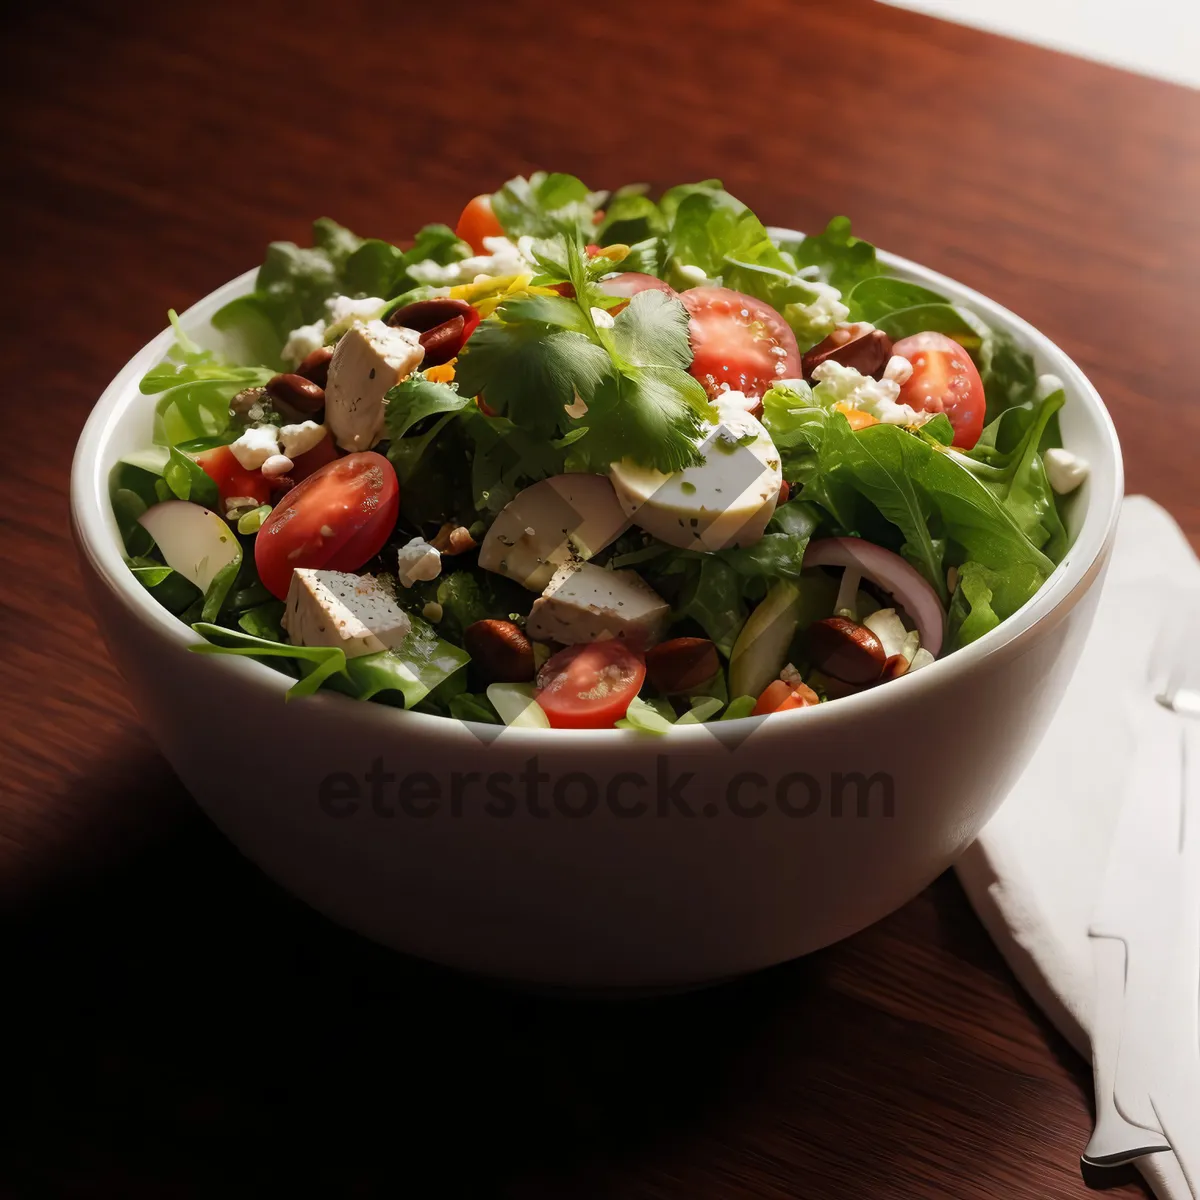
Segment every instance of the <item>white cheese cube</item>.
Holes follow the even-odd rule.
[[[687,549],[714,550],[757,543],[775,509],[782,481],[780,456],[764,426],[744,408],[744,396],[731,392],[716,401],[720,423],[707,428],[697,442],[705,462],[669,475],[627,460],[611,465],[610,476],[619,504],[636,525],[668,544]]]
[[[663,638],[670,616],[670,606],[633,571],[611,571],[587,562],[574,561],[558,567],[542,595],[534,602],[526,624],[527,634],[533,639],[571,644],[618,638],[642,648],[655,644]]]
[[[338,446],[349,451],[367,451],[383,437],[385,426],[385,394],[419,366],[424,354],[417,331],[404,328],[393,328],[376,319],[363,324],[354,324],[338,342],[330,362],[326,393],[326,421]]]
[[[292,644],[307,646],[330,646],[342,649],[349,658],[400,646],[410,631],[411,621],[375,577],[298,567],[293,573],[282,623]]]

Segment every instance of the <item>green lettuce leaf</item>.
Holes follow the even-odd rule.
[[[791,255],[795,269],[816,268],[818,278],[845,294],[862,280],[881,273],[883,269],[877,260],[874,245],[852,235],[849,218],[842,216],[832,218],[823,233],[804,237],[800,242],[783,242],[780,246]]]
[[[591,192],[577,177],[559,173],[536,172],[528,178],[517,177],[504,184],[492,197],[492,209],[508,237],[515,239],[523,234],[546,239],[560,233],[585,237],[590,242],[595,230],[594,215],[602,196]]]

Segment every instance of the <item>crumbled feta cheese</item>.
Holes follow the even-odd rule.
[[[1078,488],[1088,478],[1090,467],[1086,460],[1068,450],[1059,448],[1052,448],[1044,451],[1043,458],[1047,478],[1053,490],[1060,495],[1067,494]]]
[[[248,470],[258,469],[270,458],[279,453],[278,437],[280,429],[271,425],[261,425],[246,429],[230,446],[232,453],[242,467]]]
[[[1058,376],[1047,373],[1038,376],[1036,383],[1036,398],[1040,401],[1056,392],[1064,389],[1064,383]]]
[[[281,351],[281,357],[291,365],[297,365],[323,345],[326,323],[321,319],[312,324],[301,326],[291,331],[286,342]]]
[[[450,287],[478,281],[481,276],[485,279],[532,273],[538,269],[532,259],[532,239],[514,243],[505,236],[483,238],[486,254],[474,256],[443,266],[432,260],[411,265],[408,269],[409,276],[419,284]]]
[[[439,576],[441,569],[441,556],[438,550],[420,537],[412,538],[404,547],[399,549],[397,556],[397,577],[403,587],[410,589],[417,580],[428,581]]]
[[[604,309],[597,307],[591,307],[590,314],[595,325],[599,329],[610,329],[614,327],[615,321],[612,315]]]
[[[260,468],[265,478],[275,478],[287,474],[294,465],[292,459],[283,454],[274,454],[265,460]]]
[[[443,606],[439,603],[435,601],[429,601],[423,606],[422,613],[426,620],[435,623],[439,622],[442,618],[444,614]]]
[[[387,303],[385,299],[378,297],[370,297],[355,299],[345,295],[337,295],[330,298],[326,304],[332,326],[349,321],[366,321],[376,318]]]
[[[707,283],[708,277],[704,270],[695,264],[677,264],[676,273],[691,286],[699,286]]]
[[[894,382],[901,387],[911,379],[913,372],[911,360],[899,355],[892,355],[889,360],[884,370],[883,377]]]
[[[325,424],[306,420],[300,423],[281,426],[279,433],[279,439],[283,454],[293,459],[317,446],[325,438],[327,430]]]
[[[841,293],[837,288],[818,280],[807,280],[804,285],[816,292],[815,298],[803,306],[808,318],[809,323],[814,330],[822,330],[827,334],[840,322],[844,322],[849,315],[849,308],[841,301]]]
[[[907,405],[897,403],[901,385],[894,380],[886,377],[880,380],[865,376],[852,367],[843,365],[831,359],[827,359],[815,368],[813,376],[817,383],[813,396],[818,402],[832,406],[840,403],[850,408],[866,412],[882,423],[905,425],[920,425],[931,419],[933,414],[918,411]]]

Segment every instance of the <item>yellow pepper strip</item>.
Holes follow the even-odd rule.
[[[430,367],[424,371],[425,378],[433,382],[442,383],[451,383],[455,377],[455,366],[456,358],[447,363]]]
[[[851,408],[843,403],[838,403],[835,407],[835,411],[842,413],[846,418],[852,430],[857,431],[879,423],[875,417],[867,412]]]

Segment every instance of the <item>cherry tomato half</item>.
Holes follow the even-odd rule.
[[[648,290],[658,290],[672,296],[678,295],[666,282],[652,275],[635,272],[624,272],[602,280],[597,285],[598,289],[605,294],[614,297],[630,298],[640,292]]]
[[[940,332],[928,331],[907,337],[895,343],[893,353],[909,360],[913,367],[913,375],[901,388],[898,401],[920,411],[946,414],[954,430],[953,444],[962,449],[970,449],[976,444],[983,429],[986,407],[986,398],[979,372],[967,351],[950,337]]]
[[[223,502],[235,497],[249,497],[262,504],[269,500],[271,488],[270,483],[259,470],[248,470],[241,465],[228,445],[222,445],[196,455],[195,461],[217,486],[220,497]]]
[[[464,208],[458,220],[455,231],[457,237],[470,244],[477,254],[487,253],[482,240],[486,237],[504,236],[504,230],[493,212],[490,194],[482,194],[473,198]]]
[[[643,658],[622,641],[612,639],[570,646],[550,657],[538,672],[536,699],[554,728],[608,728],[625,715],[631,701],[638,693],[645,678],[646,668]]]
[[[819,698],[815,692],[805,684],[801,683],[794,685],[778,678],[766,687],[759,697],[751,715],[761,715],[819,704]]]
[[[801,360],[794,334],[782,316],[768,305],[750,296],[726,288],[705,286],[685,290],[679,297],[692,316],[689,332],[694,356],[689,372],[704,385],[710,397],[717,398],[724,383],[730,390],[743,392],[748,398],[761,397],[777,380],[798,377],[801,372]]]
[[[399,489],[395,471],[386,458],[375,452],[357,452],[331,461],[286,493],[259,530],[255,542],[255,561],[262,583],[278,598],[285,600],[294,568],[305,567],[347,571],[357,570],[382,548],[395,525],[398,513]]]

